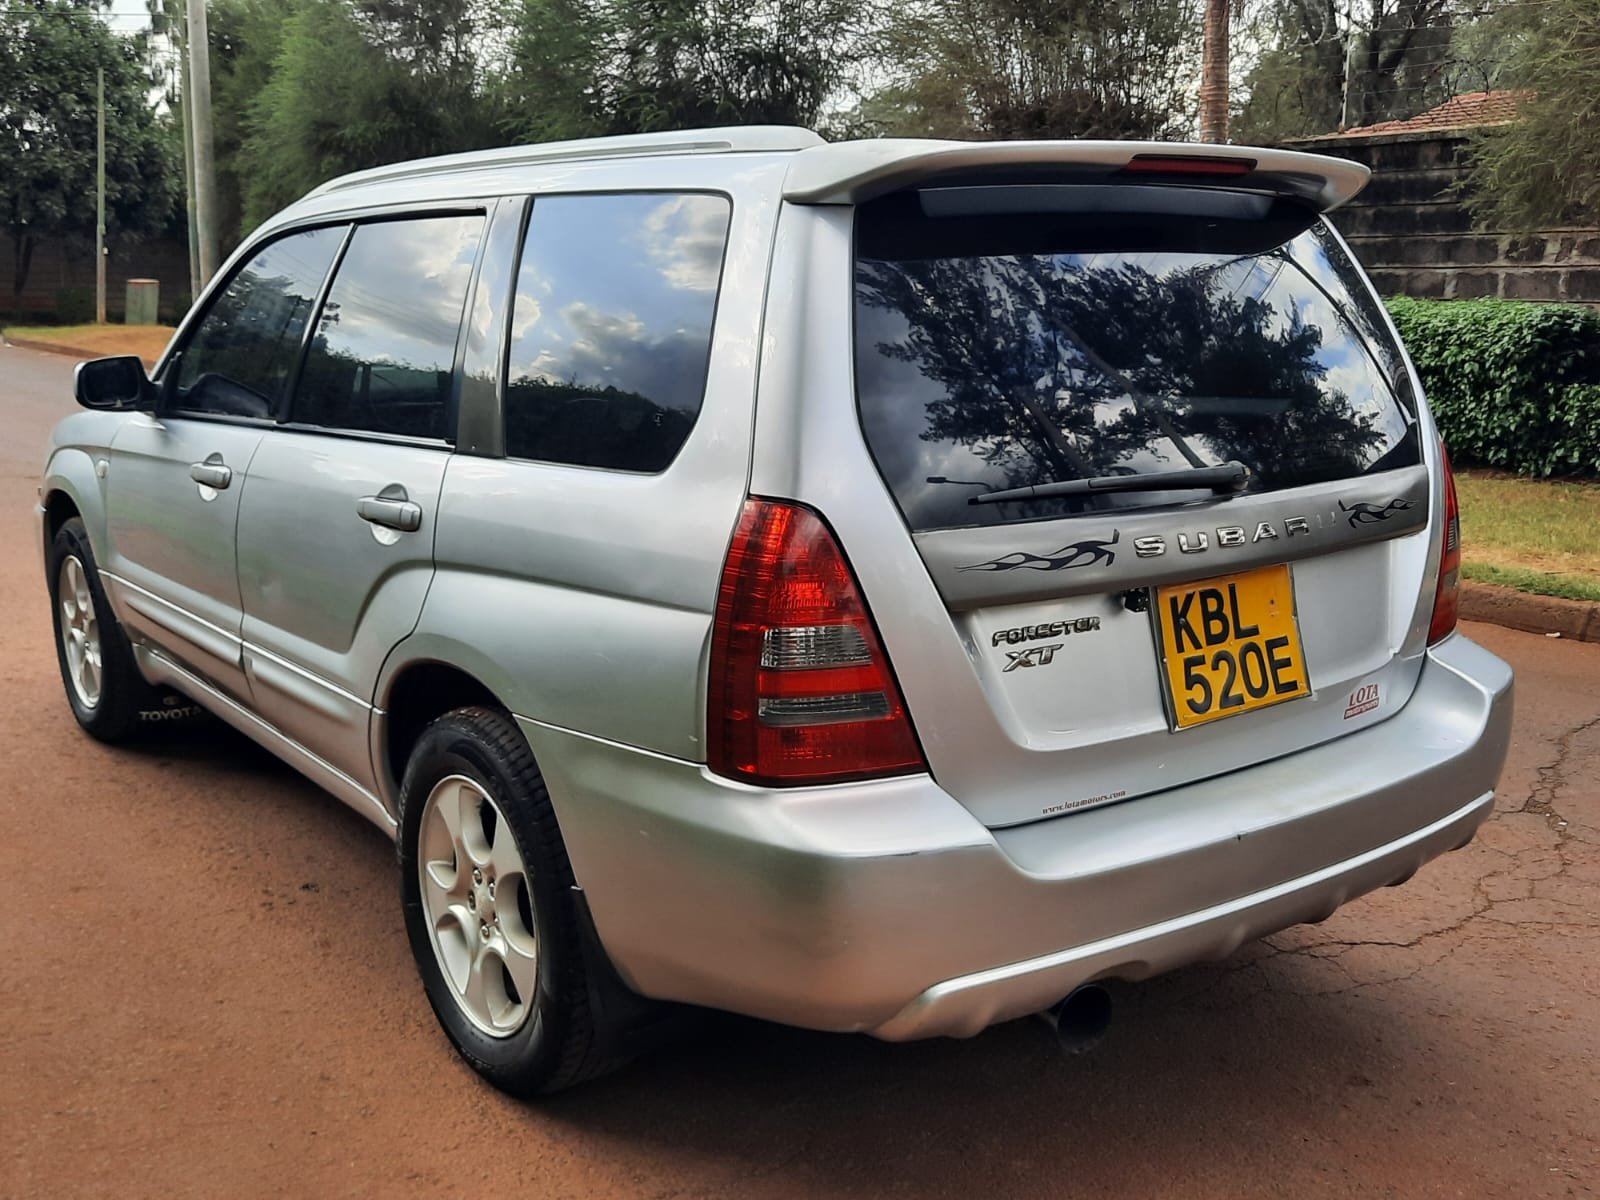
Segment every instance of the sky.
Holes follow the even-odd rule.
[[[102,10],[101,19],[117,32],[123,34],[130,34],[149,27],[149,14],[144,0],[113,0],[108,9]]]

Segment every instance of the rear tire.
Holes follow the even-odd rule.
[[[522,1098],[559,1091],[620,1065],[601,1046],[591,1001],[595,986],[583,955],[570,866],[546,788],[525,740],[509,715],[474,706],[446,714],[427,727],[410,756],[402,786],[399,849],[406,930],[429,1002],[445,1033],[468,1063],[495,1087]]]
[[[140,674],[129,643],[105,595],[85,527],[80,517],[67,520],[54,536],[49,557],[48,580],[58,661],[68,701],[80,726],[98,740],[113,744],[129,740],[139,729],[145,712],[186,711],[183,700],[174,706],[171,695],[149,685]]]

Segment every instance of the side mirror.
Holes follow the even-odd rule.
[[[156,389],[147,376],[142,360],[133,354],[88,360],[77,365],[75,377],[75,395],[78,403],[86,408],[101,410],[149,409],[155,407]]]

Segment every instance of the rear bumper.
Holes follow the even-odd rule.
[[[1492,790],[1439,820],[1407,836],[1356,857],[1218,905],[1081,946],[944,981],[923,991],[897,1014],[869,1032],[890,1040],[905,1040],[937,1034],[972,1034],[994,1022],[1046,1008],[1084,982],[1104,978],[1140,979],[1198,961],[1224,958],[1245,942],[1295,924],[1323,919],[1346,901],[1381,886],[1403,880],[1429,859],[1465,844],[1493,809]]]
[[[1226,956],[1248,939],[1327,914],[1364,891],[1403,879],[1435,855],[1465,843],[1488,814],[1509,738],[1512,678],[1505,663],[1458,635],[1430,651],[1411,701],[1390,720],[1322,746],[1187,787],[1011,829],[988,831],[926,776],[839,787],[775,791],[743,787],[690,764],[523,722],[546,775],[574,867],[607,951],[630,986],[649,996],[717,1007],[818,1029],[866,1031],[888,1039],[974,1034],[989,1024],[1042,1009],[1092,978],[1139,979],[1198,960]]]

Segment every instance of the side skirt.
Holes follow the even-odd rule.
[[[134,644],[134,654],[140,670],[150,682],[170,686],[190,697],[205,708],[276,755],[384,831],[393,840],[398,836],[397,824],[375,795],[344,773],[281,732],[263,719],[147,644]]]

